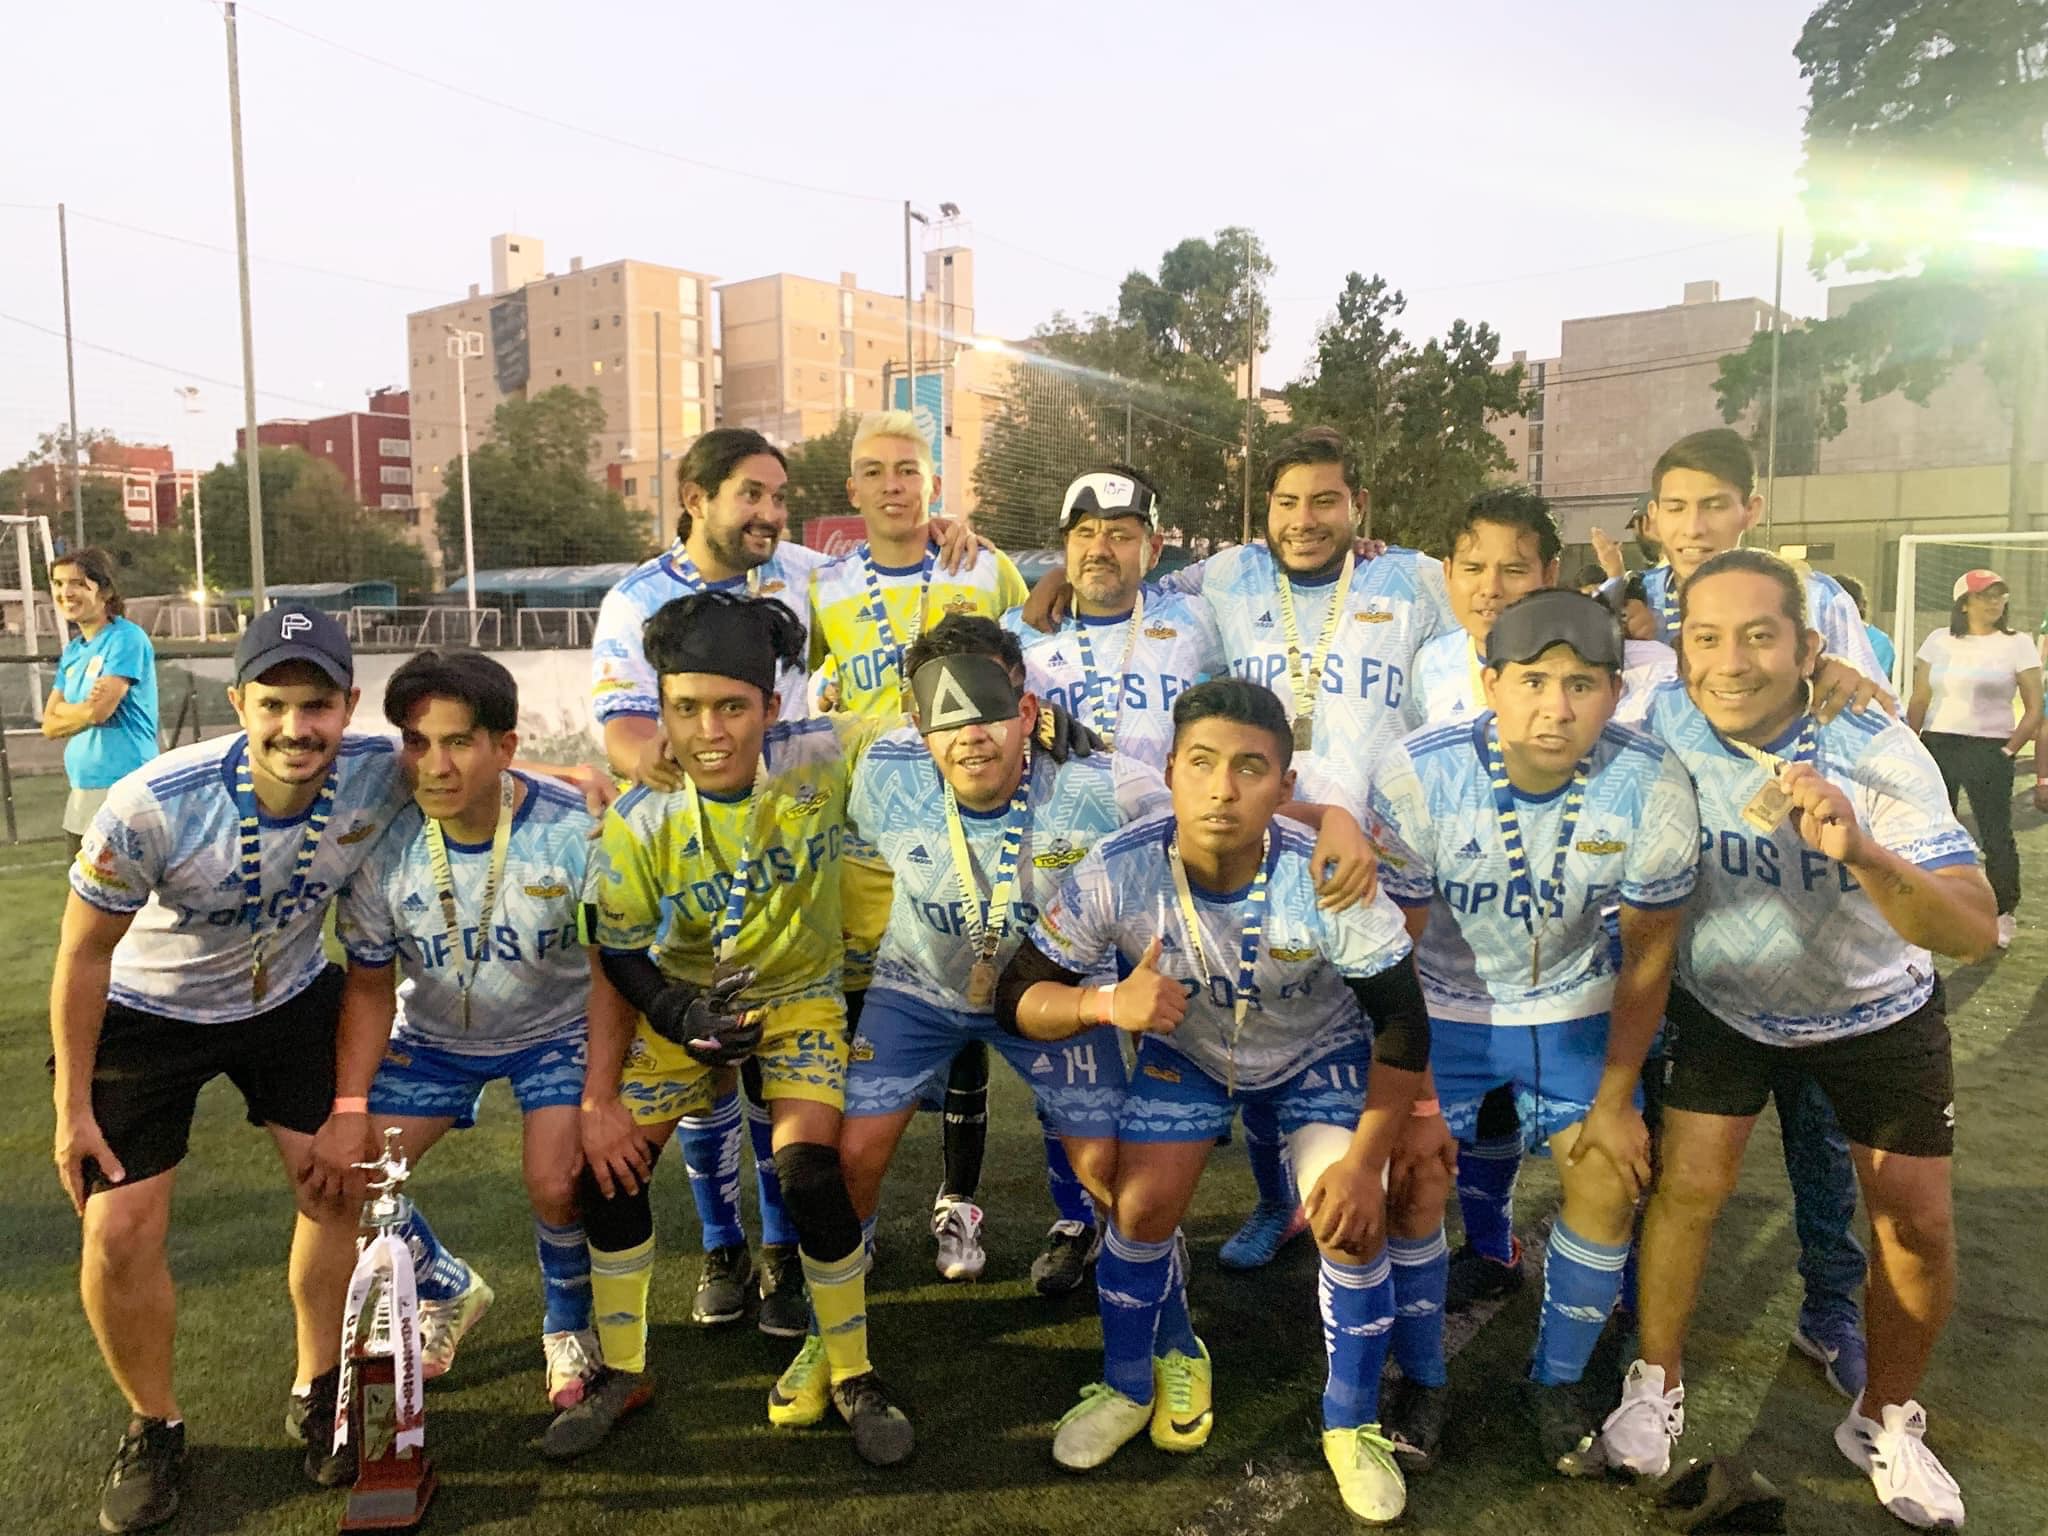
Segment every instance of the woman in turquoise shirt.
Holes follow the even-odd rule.
[[[153,759],[159,751],[158,701],[153,644],[140,627],[123,617],[124,604],[116,585],[112,560],[104,550],[89,546],[66,553],[51,563],[51,583],[58,612],[79,631],[60,654],[57,680],[44,707],[42,735],[65,742],[65,767],[71,787],[62,824],[74,857],[107,792],[118,780]]]

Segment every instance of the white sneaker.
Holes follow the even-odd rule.
[[[1916,1400],[1882,1409],[1882,1423],[1862,1415],[1860,1396],[1834,1434],[1837,1446],[1849,1460],[1867,1473],[1884,1508],[1904,1523],[1922,1529],[1960,1530],[1964,1523],[1964,1507],[1959,1487],[1924,1440],[1927,1416]]]
[[[564,1409],[573,1406],[582,1400],[587,1382],[600,1369],[601,1355],[595,1331],[587,1330],[546,1332],[543,1337],[548,1399],[555,1408]]]
[[[1640,1476],[1661,1477],[1669,1470],[1672,1446],[1684,1430],[1684,1388],[1681,1383],[1666,1392],[1663,1369],[1639,1359],[1632,1364],[1625,1380],[1621,1402],[1604,1421],[1598,1443],[1607,1466],[1625,1469]]]
[[[1997,916],[1997,945],[1999,949],[2004,950],[2010,947],[2016,935],[2016,916],[2012,913],[2002,913]]]
[[[472,1268],[469,1285],[457,1297],[443,1301],[423,1301],[420,1306],[422,1377],[427,1380],[437,1379],[451,1367],[459,1343],[482,1317],[494,1298],[494,1292]]]
[[[941,1195],[933,1208],[932,1230],[938,1246],[936,1261],[939,1274],[948,1281],[971,1280],[979,1277],[985,1267],[986,1255],[978,1237],[984,1218],[980,1207],[963,1199]]]
[[[1154,1413],[1151,1404],[1139,1404],[1105,1383],[1097,1382],[1083,1388],[1080,1402],[1059,1420],[1053,1445],[1053,1458],[1060,1466],[1074,1471],[1090,1470],[1108,1461],[1114,1453],[1147,1427]]]

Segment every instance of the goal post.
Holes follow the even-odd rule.
[[[1949,624],[1955,581],[1968,571],[1984,568],[1996,570],[2005,580],[2010,593],[2008,619],[2012,629],[2038,641],[2048,609],[2048,532],[1986,532],[1905,535],[1899,539],[1891,633],[1896,647],[1893,681],[1902,702],[1910,692],[1917,653],[1929,632]]]

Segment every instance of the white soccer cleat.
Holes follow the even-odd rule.
[[[459,1343],[482,1317],[492,1301],[494,1293],[479,1274],[471,1269],[469,1285],[457,1297],[443,1301],[424,1301],[420,1306],[422,1379],[433,1380],[444,1374],[451,1367]]]
[[[1860,1396],[1834,1434],[1837,1446],[1850,1461],[1867,1473],[1884,1508],[1904,1523],[1920,1529],[1957,1530],[1964,1526],[1964,1506],[1957,1483],[1925,1442],[1926,1412],[1916,1400],[1884,1407],[1881,1422],[1862,1415]]]
[[[935,1204],[932,1217],[932,1230],[937,1243],[936,1263],[939,1274],[948,1281],[973,1280],[980,1276],[986,1264],[986,1255],[978,1236],[984,1219],[982,1209],[968,1200],[941,1194]]]
[[[556,1409],[566,1409],[581,1401],[587,1384],[600,1368],[601,1356],[595,1330],[586,1330],[547,1332],[543,1337],[548,1399]]]
[[[1092,1470],[1108,1461],[1120,1448],[1147,1428],[1153,1416],[1152,1404],[1139,1404],[1106,1383],[1096,1382],[1083,1388],[1080,1402],[1059,1420],[1053,1445],[1053,1459],[1062,1467],[1076,1471]]]
[[[1684,1428],[1684,1388],[1682,1383],[1666,1391],[1663,1368],[1638,1359],[1632,1364],[1625,1379],[1621,1402],[1605,1420],[1597,1444],[1607,1466],[1649,1477],[1661,1477],[1669,1470],[1672,1448]]]

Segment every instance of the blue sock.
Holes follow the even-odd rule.
[[[1590,1241],[1567,1228],[1561,1216],[1553,1226],[1546,1252],[1543,1301],[1536,1343],[1530,1366],[1531,1379],[1543,1385],[1578,1383],[1618,1296],[1630,1244],[1605,1245]]]
[[[1433,1233],[1421,1239],[1388,1238],[1387,1255],[1390,1261],[1396,1308],[1391,1347],[1394,1358],[1406,1380],[1428,1387],[1439,1387],[1448,1383],[1443,1346],[1444,1305],[1449,1251],[1442,1226]]]
[[[757,1179],[762,1244],[796,1246],[800,1240],[784,1206],[779,1178],[774,1162],[771,1117],[767,1106],[748,1099],[743,1103]]]
[[[702,1245],[708,1251],[745,1242],[740,1212],[738,1169],[742,1131],[739,1095],[736,1091],[718,1099],[707,1114],[681,1117],[675,1137],[681,1150],[702,1233]]]
[[[1096,1213],[1092,1199],[1082,1182],[1075,1173],[1060,1137],[1047,1127],[1044,1132],[1044,1141],[1049,1192],[1058,1220],[1078,1223],[1091,1229],[1096,1223]]]
[[[1162,1357],[1175,1350],[1191,1358],[1199,1357],[1200,1347],[1192,1327],[1187,1291],[1188,1255],[1184,1233],[1176,1230],[1169,1285],[1157,1322],[1153,1347],[1155,1356]]]
[[[1457,1192],[1467,1243],[1479,1253],[1504,1265],[1514,1262],[1512,1219],[1513,1194],[1522,1156],[1520,1136],[1484,1141],[1459,1144],[1457,1162]]]
[[[861,1223],[861,1241],[867,1265],[872,1266],[876,1257],[876,1232],[878,1221],[878,1213],[871,1216]]]
[[[398,1233],[405,1241],[413,1259],[417,1296],[424,1301],[446,1301],[458,1296],[470,1285],[471,1273],[466,1263],[445,1249],[440,1243],[418,1207],[414,1206]]]
[[[1152,1401],[1154,1343],[1163,1306],[1171,1286],[1175,1238],[1149,1244],[1122,1235],[1112,1218],[1107,1228],[1096,1275],[1105,1354],[1104,1378],[1110,1386],[1140,1404]]]
[[[1243,1103],[1241,1113],[1247,1152],[1260,1206],[1291,1210],[1300,1202],[1286,1154],[1286,1142],[1279,1125],[1277,1107],[1271,1102],[1258,1100]]]
[[[584,1229],[578,1222],[558,1227],[535,1217],[534,1224],[544,1300],[543,1333],[587,1330],[592,1327],[592,1300],[589,1253]]]
[[[1394,1326],[1394,1288],[1388,1255],[1384,1251],[1364,1265],[1341,1264],[1324,1255],[1320,1262],[1319,1293],[1328,1370],[1323,1398],[1324,1429],[1355,1428],[1380,1421],[1380,1384]]]

